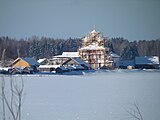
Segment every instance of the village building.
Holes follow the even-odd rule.
[[[52,64],[56,64],[61,65],[69,59],[72,58],[79,58],[79,56],[78,52],[63,52],[62,55],[53,56],[53,58],[49,61],[52,61]]]
[[[50,72],[56,70],[54,69],[58,67],[61,66],[57,64],[53,64],[52,59],[42,58],[41,60],[40,58],[37,62],[41,65],[39,65],[38,70],[41,71],[45,72],[50,71]]]
[[[111,63],[113,60],[113,64],[112,64],[114,68],[118,68],[119,66],[120,56],[115,53],[112,52],[112,50],[109,54],[109,58],[111,59]]]
[[[149,56],[151,57],[147,56],[143,56],[145,57],[135,57],[135,68],[138,69],[144,69],[142,68],[149,69],[157,69],[159,66],[159,57],[157,56]]]
[[[82,46],[79,50],[78,48],[79,55],[82,60],[90,65],[90,68],[95,69],[110,67],[112,67],[112,62],[114,62],[108,59],[109,49],[104,47],[104,42],[105,42],[103,38],[101,37],[99,32],[98,32],[94,29],[93,31],[89,32],[89,34],[87,36],[82,39]]]
[[[12,69],[20,72],[20,70],[24,71],[29,70],[33,70],[31,71],[36,72],[39,70],[37,69],[40,64],[33,58],[24,58],[18,57],[11,65],[11,67]]]
[[[51,57],[53,58],[45,59],[47,58],[39,59],[38,62],[40,63],[39,70],[42,71],[51,71],[49,72],[54,71],[59,67],[59,69],[63,69],[63,67],[60,67],[64,65],[62,64],[71,58],[78,58],[79,56],[78,57],[78,52],[63,52],[62,55],[58,55]]]
[[[140,57],[136,57],[132,60],[120,60],[119,63],[119,68],[125,69],[128,68],[132,68],[130,67],[137,69],[159,69],[159,64],[160,66],[159,61],[159,57],[157,56],[138,56]]]
[[[71,57],[66,61],[59,67],[58,67],[55,69],[56,73],[61,73],[75,71],[88,70],[89,68],[89,64],[81,60],[80,58],[76,57]]]

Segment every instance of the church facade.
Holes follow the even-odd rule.
[[[87,36],[82,39],[82,44],[81,48],[78,49],[79,55],[81,59],[90,65],[90,68],[95,69],[104,68],[102,67],[107,67],[108,65],[108,55],[109,49],[104,47],[104,43],[105,43],[104,39],[101,37],[99,32],[98,32],[94,29],[93,31],[89,32],[89,34]]]

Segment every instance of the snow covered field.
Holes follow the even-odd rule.
[[[23,76],[25,87],[25,96],[23,106],[23,120],[129,120],[129,116],[126,111],[126,109],[131,108],[130,103],[137,102],[144,118],[144,120],[160,120],[160,72],[148,71],[127,71],[117,70],[119,71],[98,72],[77,76],[58,75],[54,75],[46,76],[48,75],[38,76]],[[5,77],[5,79],[9,79],[9,77]],[[18,79],[20,77],[14,76]]]

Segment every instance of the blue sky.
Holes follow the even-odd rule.
[[[57,38],[67,38],[71,37],[74,38],[81,37],[85,36],[88,32],[92,30],[94,23],[98,31],[102,32],[104,36],[111,38],[112,37],[123,37],[129,40],[134,40],[147,39],[147,40],[160,38],[160,0],[0,0],[0,36],[7,36],[11,37],[20,38],[30,37],[33,35],[50,37]]]

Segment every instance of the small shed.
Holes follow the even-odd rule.
[[[37,68],[40,64],[33,58],[19,58],[21,57],[17,58],[12,64],[11,67],[14,68],[22,68],[31,67],[35,73],[36,72],[38,71]]]

